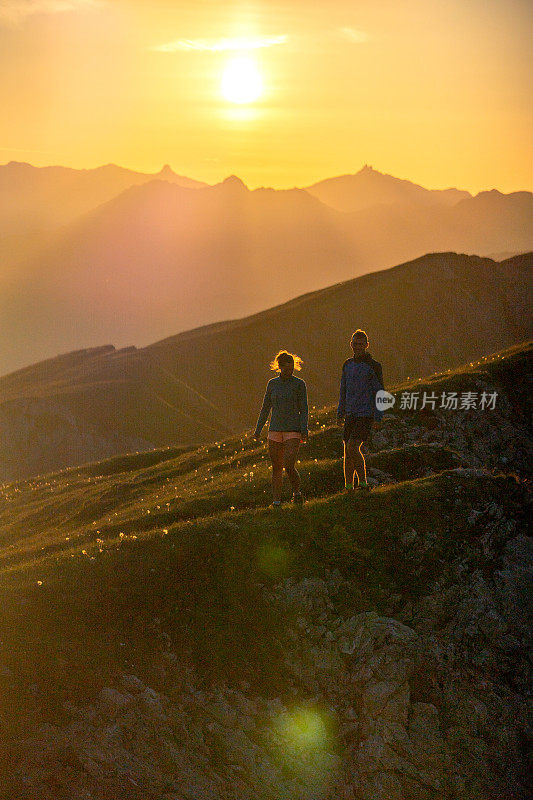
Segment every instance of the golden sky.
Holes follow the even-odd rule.
[[[434,189],[455,186],[473,191],[496,187],[503,191],[533,189],[532,133],[533,129],[532,55],[533,3],[527,0],[263,0],[259,2],[231,2],[224,0],[0,0],[0,164],[12,160],[90,168],[110,162],[152,173],[168,162],[177,173],[212,183],[235,172],[251,187],[306,185],[326,177],[357,171],[365,164]],[[264,90],[256,100],[238,105],[223,97],[220,83],[227,64],[238,55],[254,62]]]

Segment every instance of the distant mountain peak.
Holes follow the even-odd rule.
[[[247,188],[243,181],[236,175],[232,174],[224,179],[220,185],[231,187],[238,187],[243,189],[247,189]]]
[[[162,168],[159,173],[159,177],[165,178],[166,177],[173,177],[174,173],[172,169],[169,164],[165,164]]]
[[[111,162],[97,167],[92,169],[90,168],[86,168],[79,171],[86,174],[95,173],[106,173],[111,174],[121,172],[131,172],[126,168],[121,167],[116,164]]]
[[[425,206],[440,204],[449,207],[472,196],[468,192],[456,189],[430,190],[412,182],[377,170],[367,163],[358,172],[325,179],[313,185],[305,187],[308,192],[316,197],[323,203],[341,211],[350,212],[381,205],[403,204]]]

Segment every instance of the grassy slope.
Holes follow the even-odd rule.
[[[399,483],[384,483],[368,497],[347,497],[337,492],[342,484],[340,432],[333,426],[333,408],[313,412],[310,442],[302,451],[300,467],[309,501],[302,509],[287,507],[275,516],[269,509],[269,472],[264,446],[239,436],[195,450],[171,449],[130,455],[0,487],[0,595],[4,611],[0,623],[0,690],[4,699],[0,721],[6,733],[26,724],[24,713],[11,716],[13,706],[26,711],[30,720],[36,700],[27,687],[37,685],[45,707],[54,715],[66,697],[87,697],[119,673],[148,670],[155,652],[171,645],[207,676],[238,676],[282,688],[286,621],[263,586],[286,576],[301,577],[335,569],[359,579],[360,590],[338,600],[344,614],[373,609],[390,613],[391,596],[402,602],[420,597],[437,574],[446,575],[447,566],[473,541],[468,519],[471,509],[493,499],[516,510],[524,501],[524,485],[503,474],[470,475],[450,469],[462,462],[454,451],[405,443],[399,448],[371,455],[367,462],[395,477]],[[531,346],[517,346],[504,353],[432,379],[432,385],[466,387],[483,375],[503,392],[514,389],[522,416],[527,414],[525,393],[515,392],[516,376],[531,355]],[[429,541],[411,564],[400,534],[412,528]],[[17,675],[16,683],[5,681],[5,668]]]
[[[201,443],[225,436],[255,422],[257,403],[268,377],[259,365],[267,365],[275,351],[288,342],[303,358],[310,395],[319,403],[330,402],[337,392],[338,370],[345,354],[354,318],[372,333],[372,343],[384,364],[386,385],[410,375],[420,375],[457,364],[530,335],[524,310],[533,254],[496,264],[486,259],[452,253],[433,253],[403,264],[315,291],[246,318],[209,325],[174,336],[139,350],[113,352],[112,348],[94,348],[49,359],[0,378],[0,399],[6,413],[18,415],[26,400],[43,402],[44,406],[36,409],[37,422],[49,412],[54,430],[54,408],[72,414],[82,432],[93,431],[108,440],[112,434],[143,439],[156,445]],[[23,476],[75,462],[76,455],[61,459],[56,445],[47,454],[47,462],[42,461],[50,436],[45,433],[36,447],[38,453],[0,452],[0,473],[3,459],[10,465],[2,474]]]

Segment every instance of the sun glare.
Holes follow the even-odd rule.
[[[233,103],[242,104],[253,102],[261,95],[263,87],[261,76],[256,63],[252,58],[246,57],[237,57],[228,62],[223,72],[221,86],[221,91],[224,98]]]

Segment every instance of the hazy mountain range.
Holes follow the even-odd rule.
[[[317,289],[438,250],[480,254],[521,252],[533,249],[533,193],[483,192],[474,197],[460,190],[431,191],[365,167],[358,174],[331,179],[303,189],[286,190],[260,189],[250,191],[235,175],[212,187],[176,175],[167,167],[155,177],[111,166],[81,172],[58,167],[42,168],[12,163],[0,168],[0,374],[77,347],[97,346],[111,341],[118,345],[140,345],[188,328],[255,312]]]
[[[450,253],[438,253],[308,294],[253,316],[199,328],[164,340],[143,349],[117,350],[112,346],[69,353],[0,378],[0,479],[10,479],[129,451],[165,445],[185,445],[207,441],[254,426],[269,371],[268,364],[279,347],[289,347],[305,360],[302,377],[307,381],[311,405],[336,403],[341,364],[349,354],[349,337],[357,325],[369,331],[371,353],[382,362],[386,385],[464,363],[532,336],[530,281],[533,253],[501,262]]]
[[[37,167],[21,162],[11,162],[0,167],[0,235],[26,234],[32,231],[45,231],[64,224],[106,202],[131,186],[140,185],[156,179],[162,180],[189,188],[197,188],[206,184],[174,173],[166,164],[158,174],[141,173],[111,164],[92,169],[76,169],[59,166]]]

